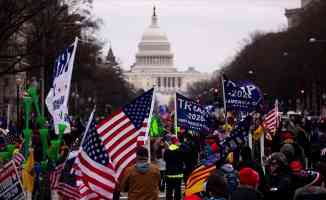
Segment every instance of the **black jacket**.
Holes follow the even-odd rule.
[[[177,149],[173,149],[173,151],[171,148],[167,149],[164,153],[164,159],[166,163],[166,174],[167,176],[172,175],[178,175],[183,174],[183,167],[184,161],[182,152],[179,147]]]
[[[231,200],[263,200],[263,196],[260,192],[250,188],[239,186],[231,195]]]
[[[286,173],[275,176],[270,177],[270,181],[269,185],[271,189],[264,194],[266,200],[283,200],[292,199],[294,194],[292,176]]]

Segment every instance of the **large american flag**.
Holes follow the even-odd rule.
[[[98,124],[97,130],[110,157],[115,167],[117,180],[119,181],[124,170],[125,169],[132,164],[133,164],[136,157],[136,149],[138,143],[144,144],[144,141],[146,141],[148,133],[148,122],[152,109],[152,104],[154,89],[151,89],[142,95],[133,100],[134,101],[125,106],[120,110]]]
[[[273,109],[267,113],[265,117],[264,116],[263,125],[264,129],[268,131],[270,133],[275,133],[278,127],[280,122],[280,118],[278,108],[278,102],[276,101]]]
[[[114,168],[106,151],[96,130],[95,120],[93,111],[90,117],[83,140],[82,141],[80,150],[73,166],[73,170],[76,175],[79,191],[81,198],[86,200],[91,199],[107,199],[111,200],[113,197],[113,192],[115,188],[116,184],[115,179],[115,172]]]

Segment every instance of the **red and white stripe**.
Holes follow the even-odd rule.
[[[25,159],[23,155],[24,154],[22,154],[19,152],[15,154],[12,159],[13,160],[18,173],[19,177],[22,178],[22,165]]]
[[[115,175],[114,177],[115,172],[113,167],[110,163],[109,166],[104,166],[94,161],[82,150],[76,159],[74,166],[74,172],[76,176],[77,180],[77,186],[79,187],[79,191],[82,199],[88,200],[95,199],[107,199],[111,200],[113,197],[113,192],[115,188]]]
[[[58,185],[59,181],[62,171],[64,168],[64,163],[63,163],[59,165],[51,172],[50,173],[50,178],[49,176],[50,182],[50,187],[52,190],[56,190]]]
[[[21,166],[22,166],[22,164],[25,159],[23,155],[24,154],[18,153],[14,155],[13,159],[17,168]]]
[[[59,182],[57,185],[56,189],[58,194],[63,198],[61,199],[78,200],[80,199],[80,195],[77,187],[74,187],[69,185],[65,183]]]
[[[119,181],[123,172],[126,168],[134,163],[136,156],[136,152],[137,144],[141,142],[142,146],[147,138],[146,132],[147,132],[148,119],[145,118],[143,125],[140,129],[135,128],[133,124],[123,111],[119,111],[107,119],[104,120],[97,125],[97,130],[105,147],[108,152],[110,158],[115,167],[116,171],[116,177]]]
[[[276,101],[275,106],[271,111],[267,113],[263,121],[263,126],[267,131],[271,133],[275,133],[279,125],[280,119],[278,109],[278,105]]]

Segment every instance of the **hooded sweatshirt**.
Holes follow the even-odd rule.
[[[158,200],[159,198],[160,171],[158,166],[152,164],[146,163],[136,163],[136,165],[127,168],[122,179],[121,184],[121,188],[123,192],[128,192],[128,200]]]
[[[231,164],[223,164],[219,171],[223,173],[227,181],[228,189],[229,194],[230,194],[236,190],[239,182],[238,178],[236,174],[236,172]]]

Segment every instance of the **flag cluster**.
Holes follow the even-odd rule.
[[[82,199],[112,199],[116,184],[120,179],[125,169],[129,166],[134,163],[136,156],[136,148],[140,141],[143,144],[146,139],[147,141],[148,129],[148,123],[152,109],[153,89],[152,89],[137,98],[131,103],[127,105],[120,110],[101,122],[96,127],[94,113],[91,114],[80,149],[73,167],[73,172],[77,178],[77,185]]]

